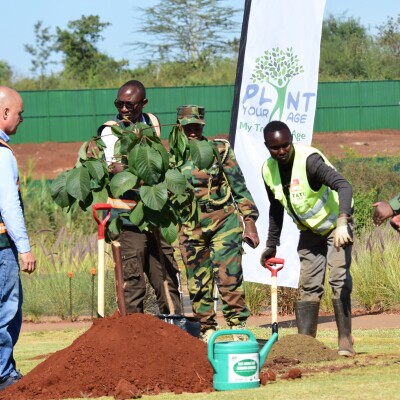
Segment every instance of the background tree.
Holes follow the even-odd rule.
[[[46,74],[47,67],[52,64],[56,64],[56,62],[49,59],[54,51],[54,42],[55,36],[50,33],[50,27],[43,27],[43,21],[39,21],[34,25],[35,45],[24,44],[24,48],[32,57],[31,62],[32,66],[30,69],[34,75],[38,77],[39,81],[39,88],[42,89],[44,88],[44,82]]]
[[[56,29],[56,37],[55,50],[64,54],[63,62],[64,66],[63,76],[69,81],[75,82],[75,85],[79,87],[102,87],[106,81],[115,74],[119,77],[128,64],[127,60],[116,61],[107,55],[100,52],[97,47],[97,43],[104,38],[100,34],[110,23],[101,23],[98,15],[91,15],[87,16],[83,16],[78,20],[68,22],[68,29],[64,30],[58,27]]]
[[[204,63],[210,61],[214,56],[222,54],[229,49],[229,35],[240,29],[240,24],[233,21],[233,17],[239,10],[223,5],[221,0],[163,0],[154,6],[140,9],[142,15],[139,32],[143,33],[150,39],[144,42],[138,41],[129,44],[135,49],[146,49],[144,58],[149,61],[156,59],[162,62],[172,61],[189,62],[198,61]]]
[[[320,80],[339,80],[370,79],[365,61],[368,57],[371,44],[371,39],[367,33],[366,28],[361,25],[359,21],[351,17],[346,19],[344,15],[337,18],[331,15],[323,22],[321,44],[320,67],[319,71],[320,75]]]
[[[0,85],[2,85],[9,86],[12,79],[12,71],[10,66],[4,61],[0,60]]]
[[[377,46],[377,52],[379,52],[381,56],[379,59],[379,64],[381,71],[380,73],[381,79],[400,79],[400,14],[398,14],[397,18],[393,17],[388,17],[386,23],[383,24],[377,27],[378,31],[377,37],[375,42]]]

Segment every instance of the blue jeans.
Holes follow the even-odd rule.
[[[22,307],[23,297],[18,260],[18,254],[16,248],[4,248],[0,250],[0,381],[10,376],[17,376],[15,361],[13,355],[13,349],[18,339],[20,333],[22,322]]]

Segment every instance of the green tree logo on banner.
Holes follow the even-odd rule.
[[[282,116],[286,95],[287,88],[290,81],[296,76],[304,72],[303,66],[299,65],[299,59],[297,55],[293,54],[293,48],[288,48],[284,50],[278,48],[274,48],[270,51],[266,50],[263,55],[259,57],[255,60],[256,64],[251,77],[253,83],[267,83],[271,85],[276,89],[278,97],[275,105],[270,115],[269,121],[271,121],[276,112],[278,112],[278,119],[280,120]]]

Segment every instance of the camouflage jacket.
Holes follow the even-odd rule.
[[[232,195],[227,200],[226,204],[232,204],[233,198],[240,213],[245,219],[250,218],[256,221],[259,215],[258,210],[250,193],[246,186],[245,179],[236,159],[234,152],[226,140],[218,139],[212,141],[217,148],[223,164],[216,158],[214,163],[210,169],[206,170],[199,170],[190,159],[180,168],[188,180],[195,190],[197,199],[200,204],[206,204],[209,200],[209,196],[213,200],[220,201],[226,197],[229,183]],[[211,185],[208,184],[211,178]],[[201,140],[208,140],[204,138]]]

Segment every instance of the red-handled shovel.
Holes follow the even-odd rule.
[[[278,271],[282,269],[284,265],[284,260],[280,258],[270,258],[265,261],[265,266],[271,273],[271,302],[272,324],[272,333],[278,333],[278,329],[277,316],[278,312],[277,297],[277,275]]]
[[[97,313],[99,318],[104,318],[104,277],[105,255],[105,228],[106,224],[110,217],[111,211],[111,205],[106,203],[100,203],[92,205],[93,217],[97,221],[98,227],[98,309]],[[97,212],[102,210],[107,210],[107,214],[102,221],[98,217]]]

